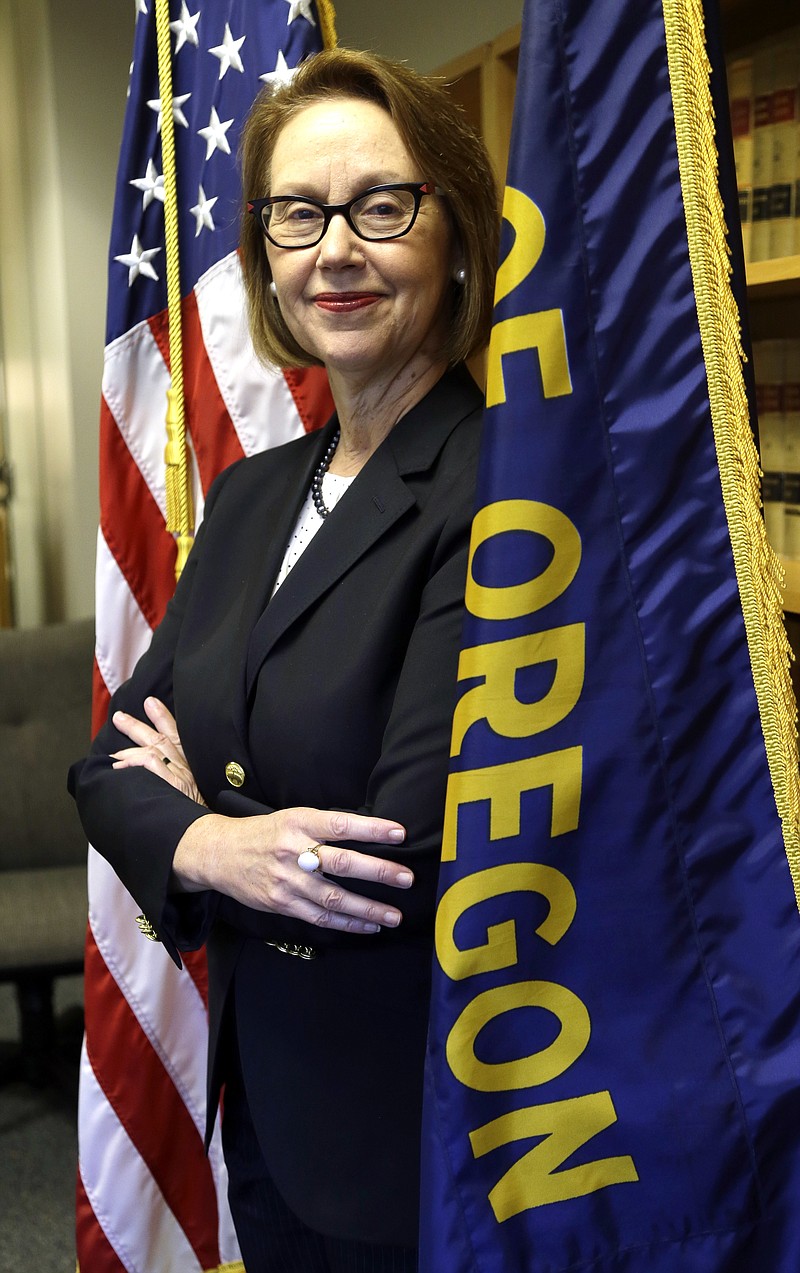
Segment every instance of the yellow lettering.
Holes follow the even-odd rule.
[[[442,861],[454,861],[457,854],[458,813],[461,805],[486,800],[490,802],[490,841],[520,835],[520,799],[523,792],[552,786],[552,802],[550,834],[553,838],[578,828],[582,779],[582,748],[578,746],[500,765],[449,774],[443,833]]]
[[[460,754],[465,735],[472,724],[484,718],[494,732],[503,737],[523,738],[545,731],[564,719],[577,703],[583,686],[585,667],[585,624],[573,624],[542,632],[467,648],[461,652],[458,671],[459,681],[483,676],[484,683],[467,691],[457,704],[453,721],[451,756]],[[546,695],[536,702],[522,702],[516,695],[516,674],[521,668],[548,662],[555,663],[554,679]]]
[[[497,271],[494,302],[495,306],[520,284],[536,266],[544,246],[545,238],[545,223],[540,210],[533,200],[523,192],[511,187],[506,187],[503,204],[502,215],[511,225],[514,231],[514,239],[508,254]]]
[[[449,1066],[456,1079],[474,1091],[489,1092],[506,1091],[544,1084],[561,1075],[581,1056],[589,1041],[591,1030],[589,1016],[584,1004],[573,992],[555,983],[542,981],[527,981],[492,988],[477,995],[468,1003],[454,1024],[447,1038],[446,1053]],[[509,1061],[489,1063],[480,1060],[475,1054],[474,1045],[481,1030],[498,1016],[519,1008],[541,1008],[555,1016],[560,1024],[560,1032],[551,1044],[535,1053]]]
[[[638,1174],[631,1156],[610,1157],[557,1172],[557,1168],[572,1154],[596,1135],[618,1121],[609,1091],[592,1094],[524,1109],[505,1114],[471,1133],[470,1139],[475,1157],[479,1157],[502,1145],[528,1137],[542,1136],[546,1138],[515,1163],[490,1192],[489,1200],[497,1220],[502,1222],[523,1211],[547,1204],[584,1196],[615,1184],[638,1181]]]
[[[581,558],[581,543],[577,528],[561,511],[541,502],[518,499],[493,502],[481,508],[475,515],[472,528],[465,599],[467,607],[476,617],[495,620],[524,617],[543,608],[562,595],[576,575]],[[482,585],[474,578],[474,557],[479,548],[495,536],[512,531],[525,532],[542,536],[553,546],[553,558],[541,574],[523,583],[502,586]]]
[[[562,310],[553,309],[534,313],[515,316],[496,322],[492,328],[487,360],[486,391],[486,407],[492,407],[507,401],[502,359],[508,354],[533,349],[538,351],[543,394],[546,399],[572,394]]]
[[[458,919],[473,906],[489,898],[509,893],[528,891],[544,897],[548,903],[548,913],[534,931],[552,946],[556,944],[570,928],[576,909],[576,897],[571,883],[563,873],[552,867],[535,863],[513,863],[491,867],[462,878],[452,885],[441,898],[436,915],[436,949],[439,962],[445,974],[453,980],[459,980],[476,974],[513,966],[517,963],[516,924],[512,919],[487,927],[485,944],[464,950],[456,945],[454,931]]]

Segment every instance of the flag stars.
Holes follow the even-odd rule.
[[[155,255],[161,251],[160,247],[148,249],[142,249],[138,236],[134,235],[129,253],[118,255],[113,258],[128,269],[128,287],[141,275],[157,282],[159,276],[151,263]]]
[[[173,119],[175,123],[188,128],[188,122],[181,108],[191,96],[191,92],[178,96],[173,96],[172,107],[172,111]],[[162,124],[162,107],[161,98],[147,100],[147,105],[150,109],[156,112],[158,116],[157,123],[157,131],[161,132]]]
[[[312,0],[286,0],[289,6],[289,12],[287,21],[287,25],[291,24],[297,17],[305,17],[312,26],[316,26],[316,22],[311,9]]]
[[[220,121],[216,108],[212,106],[209,123],[207,127],[198,130],[198,134],[206,141],[207,149],[205,157],[207,161],[217,149],[227,154],[231,154],[230,146],[227,140],[226,134],[233,122],[233,118],[226,121]]]
[[[146,210],[154,199],[163,204],[165,199],[164,184],[164,176],[158,173],[153,160],[149,158],[145,175],[137,179],[132,179],[129,183],[143,193],[142,210]]]
[[[288,84],[296,73],[297,67],[290,68],[287,63],[283,52],[279,51],[276,63],[275,68],[272,72],[268,72],[258,77],[261,81],[270,86],[273,92],[282,87]]]
[[[223,43],[208,50],[214,56],[220,60],[219,79],[221,80],[230,68],[242,73],[244,69],[239,50],[245,41],[246,35],[236,39],[232,36],[230,26],[226,22]]]
[[[202,184],[199,186],[198,203],[190,210],[196,221],[195,237],[199,236],[204,227],[214,232],[215,226],[212,216],[212,210],[218,199],[218,195],[207,199]]]
[[[199,41],[196,28],[200,15],[200,11],[194,14],[190,14],[186,1],[182,0],[180,18],[170,23],[170,29],[176,37],[175,52],[176,56],[186,43],[199,47]]]

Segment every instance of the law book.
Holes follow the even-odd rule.
[[[795,128],[795,172],[793,238],[793,250],[794,254],[800,254],[800,28],[796,29],[795,36],[798,44],[797,71],[797,116]]]
[[[746,261],[751,259],[753,180],[753,60],[750,56],[732,60],[727,71],[732,132],[743,246]]]
[[[785,466],[784,489],[784,557],[800,562],[800,338],[785,341],[784,360],[784,377],[782,391],[782,400],[784,423],[784,460]]]
[[[779,340],[754,341],[753,352],[756,385],[762,484],[762,499],[767,535],[776,552],[783,553],[785,545],[785,511],[784,488],[785,460],[785,424],[782,389],[785,363],[785,341]]]
[[[751,260],[755,261],[767,259],[770,251],[770,217],[773,151],[772,130],[772,101],[774,45],[758,47],[753,57],[753,174]]]
[[[772,85],[770,115],[770,131],[772,139],[772,163],[769,206],[769,256],[773,258],[791,255],[794,249],[795,193],[797,176],[798,74],[798,50],[793,36],[784,36],[773,45],[772,62]]]

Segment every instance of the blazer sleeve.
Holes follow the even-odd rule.
[[[112,724],[112,715],[117,709],[143,720],[143,701],[150,695],[158,697],[173,711],[173,667],[174,655],[194,577],[203,552],[203,541],[219,494],[236,464],[216,478],[206,500],[204,519],[173,596],[145,654],[140,658],[131,676],[112,696],[107,720],[95,738],[88,756],[72,765],[67,782],[90,842],[109,862],[141,908],[175,962],[180,965],[179,950],[195,949],[203,943],[213,922],[218,899],[214,893],[169,893],[172,860],[179,840],[192,823],[210,812],[143,767],[113,770],[111,754],[132,744]]]

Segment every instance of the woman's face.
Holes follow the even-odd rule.
[[[393,378],[405,369],[417,374],[441,360],[449,319],[448,296],[453,268],[452,231],[440,196],[424,196],[413,228],[404,237],[379,243],[360,240],[340,214],[333,217],[321,242],[312,247],[286,250],[267,243],[266,247],[283,317],[298,343],[333,371],[356,380]],[[431,181],[432,174],[418,170],[388,113],[376,104],[347,97],[309,106],[292,118],[279,133],[272,157],[270,195],[304,194],[327,203],[343,204],[378,183]]]

